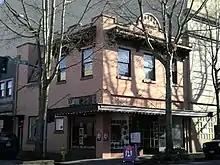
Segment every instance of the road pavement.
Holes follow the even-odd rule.
[[[220,164],[220,160],[205,160],[201,161],[191,162],[184,164],[169,164],[172,165],[219,165]]]
[[[19,165],[20,163],[20,161],[16,160],[0,160],[0,165]]]
[[[127,164],[123,163],[121,162],[123,161],[115,161],[109,160],[111,161],[102,161],[96,162],[98,161],[84,162],[76,162],[69,164],[72,165],[132,165],[128,163]],[[203,159],[205,160],[200,160],[193,162],[186,163],[182,164],[172,164],[172,163],[168,165],[220,165],[220,160],[207,160]],[[0,165],[22,165],[22,163],[17,160],[0,160]],[[148,163],[145,165],[156,165],[154,164]],[[164,164],[159,164],[162,165]]]
[[[132,163],[124,163],[120,160],[105,160],[101,161],[80,161],[64,162],[59,165],[65,164],[68,165],[66,164],[73,165],[132,165]],[[200,160],[199,160],[187,163],[175,164],[170,163],[170,165],[220,165],[220,160],[208,160],[202,159]],[[138,163],[137,165],[156,165],[155,163],[148,161],[150,162],[145,162],[144,164],[140,163],[140,164]],[[157,164],[160,165],[166,165],[164,164]]]

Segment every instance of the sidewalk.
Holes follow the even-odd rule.
[[[57,162],[54,164],[59,165],[121,165],[126,163],[123,163],[123,159],[103,159],[99,158],[101,159],[87,159],[71,161],[61,162]],[[157,165],[158,163],[151,159],[152,157],[152,155],[147,155],[143,157],[140,157],[140,160],[144,160],[145,164],[150,165]],[[202,153],[192,153],[194,154],[190,154],[191,160],[192,161],[200,160],[204,159],[204,154]]]
[[[114,159],[104,159],[98,158],[100,159],[86,159],[73,161],[59,162],[55,162],[56,165],[123,165],[127,163],[123,163],[123,159],[122,158]],[[144,161],[149,162],[149,165],[156,165],[156,164],[152,162],[156,162],[151,159],[152,157],[152,155],[148,155],[144,157],[140,157],[140,160],[146,160]],[[137,162],[136,164],[138,164]]]
[[[193,160],[198,160],[205,159],[205,157],[203,153],[201,152],[197,152],[199,153],[192,153],[190,154],[190,158]]]

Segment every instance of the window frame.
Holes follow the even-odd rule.
[[[177,59],[173,58],[172,65],[172,83],[175,85],[179,84],[178,83],[178,70],[177,63]]]
[[[143,57],[144,61],[144,80],[147,80],[156,81],[156,59],[154,55],[150,53],[144,53]],[[153,57],[153,67],[152,68],[150,67],[145,66],[145,56],[149,56]],[[146,75],[145,71],[146,67],[148,69],[152,69],[153,70],[154,78],[155,79],[151,79],[150,77],[150,79],[145,77]]]
[[[3,92],[4,90],[4,96],[0,96],[0,99],[10,98],[13,97],[14,93],[14,78],[10,77],[12,78],[7,78],[3,80],[0,80],[0,85],[3,84],[4,88]],[[7,86],[7,82],[8,82],[11,81],[12,82],[11,91],[11,95],[10,96],[6,96]],[[1,89],[1,85],[0,87]]]
[[[57,76],[57,82],[66,82],[66,69],[61,68],[59,64]],[[67,53],[66,55],[65,53],[61,55],[61,59],[60,64],[64,59],[65,61],[65,67],[67,67]],[[60,75],[63,73],[65,73],[65,79],[61,79],[62,76]]]
[[[118,72],[118,73],[117,73],[120,78],[121,76],[124,77],[131,77],[131,50],[126,48],[118,47],[117,51],[118,55],[117,63],[118,67],[117,66]],[[130,63],[119,61],[119,50],[127,51],[129,54],[129,58],[128,56],[129,62]],[[119,74],[119,68],[119,64],[124,64],[128,65],[128,75],[123,74],[125,75],[123,75]]]
[[[28,119],[28,131],[27,138],[27,142],[34,142],[37,140],[35,138],[33,139],[30,138],[30,127],[31,121],[30,123],[31,119],[35,118],[36,119],[35,123],[36,122],[37,125],[37,121],[38,116],[29,116]]]
[[[94,54],[93,47],[88,47],[83,49],[82,48],[81,58],[82,56],[81,69],[81,77],[88,77],[93,76],[93,60]],[[91,49],[92,55],[91,53],[90,58],[87,58],[92,60],[85,62],[84,56],[85,56],[84,52],[87,50]],[[92,66],[91,70],[91,74],[87,75],[85,75],[85,65],[87,64],[91,64]]]
[[[0,81],[0,91],[1,91],[1,95],[0,95],[0,98],[5,98],[5,90],[6,90],[5,81]],[[3,84],[3,89],[1,89],[1,85]],[[3,96],[2,96],[2,93],[3,93]],[[3,92],[2,92],[3,91]]]
[[[6,80],[5,83],[5,97],[11,97],[13,93],[13,81],[11,78],[10,80]],[[6,91],[11,89],[11,95],[7,95],[8,92]],[[8,86],[8,82],[11,82],[11,86],[9,89]]]

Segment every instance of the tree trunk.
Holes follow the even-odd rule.
[[[48,100],[49,86],[47,83],[47,78],[45,65],[44,65],[45,61],[45,53],[43,57],[44,59],[44,61],[43,61],[42,62],[41,52],[41,46],[39,40],[37,41],[38,49],[38,71],[39,75],[38,80],[38,90],[39,94],[38,99],[38,117],[36,123],[36,136],[35,147],[36,157],[38,158],[42,158],[43,156],[44,137],[44,120],[46,120],[46,116],[47,110]]]
[[[172,73],[171,75],[172,67],[172,58],[169,56],[167,59],[166,66],[165,64],[166,78],[166,150],[169,154],[171,150],[172,152],[173,147],[172,132]]]
[[[37,132],[35,148],[36,154],[37,157],[41,158],[43,157],[43,153],[44,137],[44,122],[46,119],[45,113],[47,113],[47,108],[48,100],[47,102],[48,92],[48,87],[46,83],[44,81],[43,85],[39,89],[39,107],[38,118],[36,128],[37,126],[36,131]]]
[[[215,135],[216,138],[220,139],[220,104],[219,95],[219,91],[217,88],[215,91],[216,97],[216,101],[217,115],[217,127]]]

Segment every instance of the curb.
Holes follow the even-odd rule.
[[[98,158],[96,159],[86,159],[78,160],[70,161],[60,162],[56,162],[53,164],[60,165],[75,164],[80,163],[93,162],[97,162],[112,161],[121,161],[119,160],[123,161],[122,160],[121,158],[117,158],[107,159]]]
[[[71,161],[59,162],[55,162],[56,165],[75,164],[80,163],[91,162],[98,161],[96,162],[114,161],[123,162],[123,158],[112,158],[106,159],[100,158],[97,158],[93,159],[87,159],[75,160]],[[145,155],[147,156],[142,156],[138,157],[142,160],[144,159],[146,160],[150,160],[152,157],[152,155]]]

